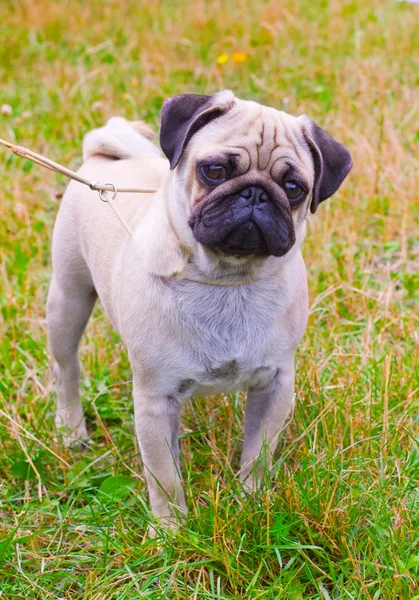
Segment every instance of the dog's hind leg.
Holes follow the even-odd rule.
[[[79,439],[84,439],[88,436],[79,393],[79,387],[80,369],[78,357],[78,346],[97,297],[94,287],[83,282],[71,281],[71,276],[67,278],[53,276],[48,296],[47,309],[47,323],[50,349],[55,360],[54,368],[57,390],[57,402],[56,423],[57,427],[62,428],[65,442],[69,445]]]

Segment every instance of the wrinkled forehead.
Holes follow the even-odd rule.
[[[311,179],[313,175],[312,158],[303,134],[302,123],[299,119],[288,114],[250,101],[237,100],[236,105],[224,115],[206,126],[193,136],[190,145],[194,159],[202,160],[208,157],[215,157],[230,153],[238,155],[248,163],[248,167],[260,170],[271,171],[277,161],[288,160],[305,171]]]

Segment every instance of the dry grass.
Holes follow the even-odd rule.
[[[119,383],[130,379],[127,359],[119,340],[98,310],[83,344],[85,405],[92,425],[94,445],[81,455],[64,449],[55,436],[53,424],[54,399],[45,338],[44,304],[49,275],[49,242],[63,180],[7,154],[0,155],[1,320],[0,425],[0,589],[4,598],[124,599],[128,598],[395,599],[419,598],[418,373],[419,207],[417,202],[419,122],[417,27],[419,6],[396,2],[244,0],[237,2],[90,1],[4,0],[0,6],[0,102],[12,105],[13,115],[0,117],[0,137],[15,140],[72,167],[79,165],[82,135],[112,114],[146,119],[156,127],[163,98],[186,91],[208,93],[227,86],[239,95],[297,114],[305,112],[350,147],[356,167],[341,192],[319,209],[304,248],[310,281],[311,319],[298,356],[298,402],[295,417],[282,442],[274,478],[256,500],[238,501],[234,473],[241,438],[242,398],[198,399],[185,413],[183,450],[190,516],[186,527],[170,538],[152,542],[143,537],[149,517],[142,479],[129,497],[110,503],[98,489],[110,474],[131,475],[141,469],[133,428],[129,385]],[[231,57],[236,50],[248,55],[243,63],[234,63]],[[217,57],[226,52],[231,59],[217,66]]]

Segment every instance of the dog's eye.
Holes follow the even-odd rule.
[[[227,169],[224,165],[218,164],[208,164],[202,166],[201,169],[205,179],[212,183],[218,183],[223,182],[227,178],[228,174]]]
[[[294,203],[302,199],[305,194],[305,190],[297,183],[294,181],[287,181],[284,185],[285,191],[287,196],[290,201]]]

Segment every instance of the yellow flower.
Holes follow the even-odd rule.
[[[232,58],[233,62],[238,63],[242,63],[246,61],[247,59],[247,54],[244,53],[239,51],[237,51],[233,53]]]
[[[130,82],[130,86],[133,88],[137,88],[138,86],[138,80],[135,78],[133,78]]]
[[[122,96],[123,99],[126,100],[130,98],[130,94],[126,93],[125,92]]]
[[[217,64],[222,65],[228,62],[230,57],[229,56],[229,55],[224,53],[224,54],[219,55],[217,59]]]

